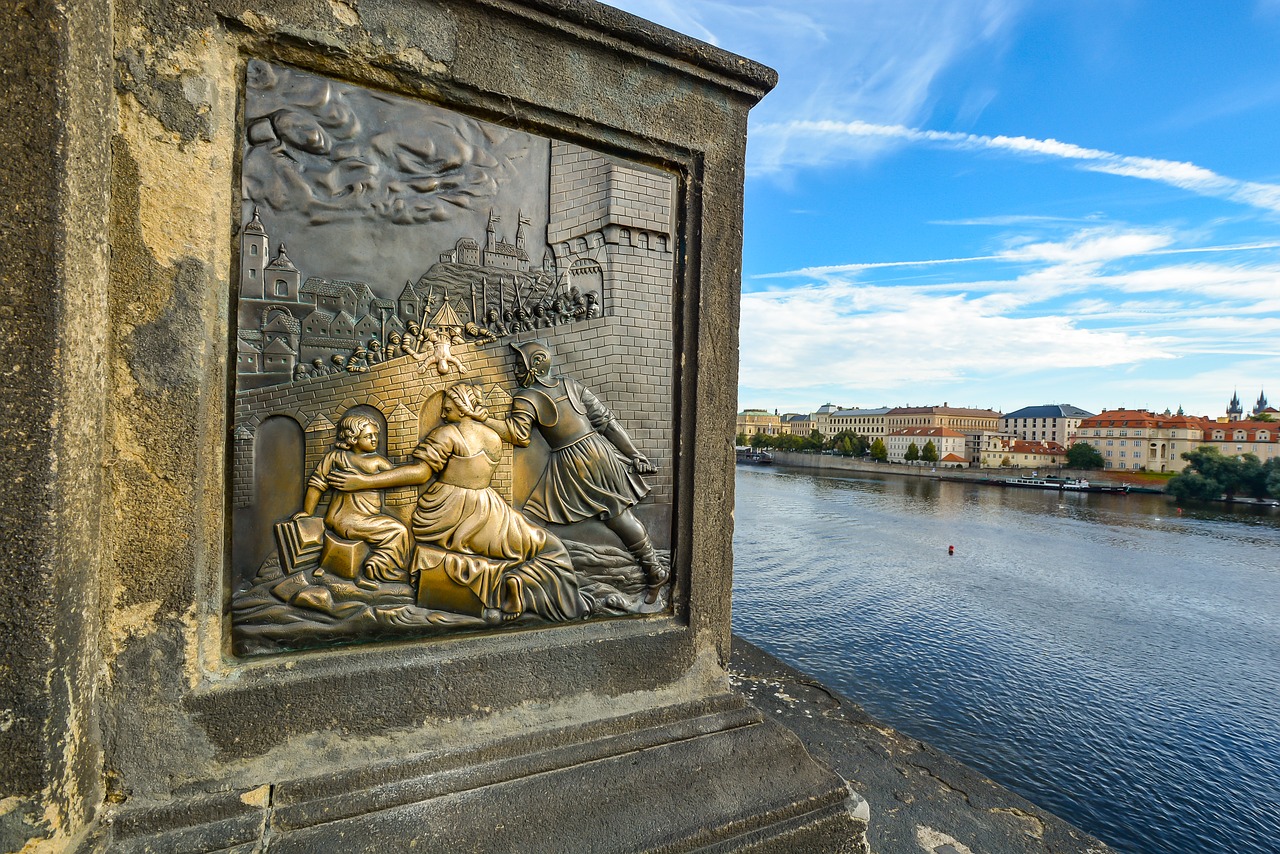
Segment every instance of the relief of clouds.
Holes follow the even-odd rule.
[[[499,186],[514,173],[514,163],[528,154],[529,137],[422,104],[254,60],[247,73],[246,120],[243,184],[247,200],[272,210],[300,214],[309,225],[372,218],[395,224],[409,225],[448,221],[459,211],[472,212],[495,198]]]

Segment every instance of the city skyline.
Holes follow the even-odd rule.
[[[971,402],[957,402],[947,399],[940,401],[911,401],[891,403],[851,403],[846,399],[825,401],[821,404],[804,406],[797,409],[784,409],[775,405],[756,405],[739,403],[738,412],[764,412],[781,415],[809,414],[831,406],[843,411],[904,409],[919,407],[988,410],[1005,415],[1029,408],[1063,406],[1088,410],[1093,414],[1109,411],[1126,410],[1149,411],[1154,414],[1183,412],[1188,416],[1218,419],[1228,416],[1233,405],[1238,405],[1244,413],[1248,414],[1260,409],[1275,411],[1276,405],[1263,389],[1254,394],[1247,394],[1235,389],[1232,395],[1227,396],[1218,409],[1209,411],[1193,411],[1184,406],[1166,406],[1159,409],[1127,406],[1101,407],[1078,406],[1075,401],[1049,401],[1027,402],[1012,408],[993,407]]]
[[[799,9],[774,0],[614,0],[613,5],[772,66],[780,73],[780,85],[752,112],[748,139],[739,410],[753,406],[800,412],[825,403],[944,401],[1008,411],[1053,398],[1096,410],[1126,408],[1220,414],[1234,390],[1249,406],[1260,390],[1280,394],[1280,161],[1270,140],[1280,128],[1280,1],[1224,5],[993,0],[899,4],[868,0],[813,0]]]

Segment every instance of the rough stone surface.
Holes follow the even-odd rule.
[[[0,431],[9,455],[0,491],[6,521],[0,551],[4,564],[5,594],[0,613],[0,850],[15,850],[28,842],[61,845],[89,820],[100,797],[100,755],[93,714],[98,656],[98,568],[107,550],[99,535],[103,490],[106,322],[102,285],[106,268],[106,199],[108,124],[110,113],[108,3],[89,1],[75,8],[41,3],[10,5],[5,14],[5,37],[0,40],[0,77],[5,106],[0,122],[0,169],[6,191],[0,233],[6,247],[0,269]]]
[[[871,820],[867,839],[874,854],[951,854],[967,852],[986,854],[1108,854],[1113,849],[950,757],[869,717],[859,706],[737,636],[733,639],[731,683],[738,693],[769,716],[797,734],[814,757],[832,767],[869,805]]]
[[[490,3],[217,2],[185,11],[144,0],[114,6],[117,110],[113,161],[111,307],[118,345],[110,351],[113,386],[107,424],[117,450],[107,539],[119,547],[108,578],[108,627],[118,625],[107,660],[107,761],[124,797],[143,804],[224,786],[255,787],[277,774],[351,761],[352,756],[389,757],[425,737],[451,744],[484,723],[495,730],[536,721],[535,705],[550,704],[552,720],[607,718],[656,704],[692,699],[720,685],[727,638],[728,535],[720,521],[733,478],[721,427],[732,416],[736,318],[720,307],[733,305],[740,244],[741,167],[746,109],[772,82],[767,72],[720,58],[709,64],[681,40],[650,37],[640,51],[626,46],[632,19],[582,3],[555,4],[549,17],[536,4]],[[249,664],[227,658],[223,623],[225,479],[230,422],[225,389],[237,139],[237,102],[242,64],[250,56],[294,64],[320,73],[452,104],[482,117],[661,165],[685,176],[682,199],[691,212],[684,257],[677,260],[677,346],[686,366],[678,386],[684,393],[673,485],[685,530],[676,533],[676,562],[683,572],[677,616],[621,625],[514,634],[482,644],[449,641],[341,650]],[[704,266],[693,255],[703,232],[717,235]],[[620,70],[646,86],[617,85]],[[705,293],[716,310],[694,309]],[[726,186],[722,196],[696,189]]]

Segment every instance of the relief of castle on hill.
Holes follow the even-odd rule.
[[[501,218],[491,212],[483,248],[474,238],[463,237],[415,282],[407,282],[395,300],[376,297],[367,283],[308,276],[305,281],[281,242],[268,264],[271,240],[256,209],[242,231],[236,369],[241,388],[258,387],[345,371],[357,372],[396,356],[424,351],[426,335],[448,332],[450,342],[487,341],[600,316],[601,265],[591,257],[581,258],[560,272],[549,249],[537,269],[532,266],[525,246],[529,220],[519,214],[514,243],[499,239],[496,229]]]
[[[472,119],[445,109],[256,60],[246,70],[232,449],[231,623],[233,648],[240,654],[667,611],[671,585],[673,176],[629,161]]]

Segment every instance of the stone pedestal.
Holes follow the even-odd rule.
[[[560,729],[537,735],[517,735],[461,752],[429,751],[386,763],[186,801],[181,806],[122,813],[115,823],[110,850],[119,852],[232,850],[298,852],[384,852],[388,850],[472,851],[493,854],[534,854],[551,851],[596,852],[700,851],[861,852],[865,821],[842,784],[811,759],[793,733],[765,719],[759,711],[729,694],[620,718],[601,725]]]
[[[771,70],[586,0],[220,1],[180,8],[154,0],[60,7],[37,4],[13,20],[3,63],[14,91],[4,121],[8,324],[3,420],[15,432],[15,472],[0,485],[8,515],[3,548],[10,573],[0,643],[11,655],[0,676],[0,849],[106,851],[860,851],[863,827],[841,778],[811,759],[796,738],[729,692],[731,521],[743,165],[747,112],[775,83]],[[346,118],[333,95],[339,85],[438,106],[490,128],[475,140],[520,132],[545,140],[552,195],[543,214],[554,263],[602,295],[574,322],[543,329],[566,369],[607,402],[656,466],[641,516],[674,576],[652,607],[550,624],[523,622],[497,631],[455,610],[439,633],[402,631],[408,607],[365,608],[351,583],[316,590],[303,572],[281,577],[270,526],[300,509],[309,474],[331,450],[344,412],[369,412],[394,463],[438,420],[443,373],[393,359],[361,371],[286,380],[279,366],[316,350],[287,309],[239,310],[252,272],[278,301],[298,300],[302,247],[242,258],[244,141],[296,163],[297,181],[311,181],[318,156],[336,158],[307,222],[329,222],[332,199],[364,198],[372,184],[333,142]],[[235,621],[268,608],[281,582],[293,611],[358,616],[351,632],[251,656],[233,641]],[[453,352],[494,402],[511,393],[516,359],[506,344],[471,342]],[[313,81],[305,117],[284,108],[246,116],[245,91],[282,69]],[[534,485],[516,469],[546,462],[535,443],[526,457],[504,457],[490,486],[518,505]],[[432,152],[413,144],[395,152],[398,163],[432,162]],[[417,492],[392,491],[395,515],[407,517]],[[449,263],[466,263],[477,250],[460,235]],[[335,312],[347,335],[378,329]],[[386,208],[386,235],[415,213]],[[324,280],[341,292],[342,269]]]

